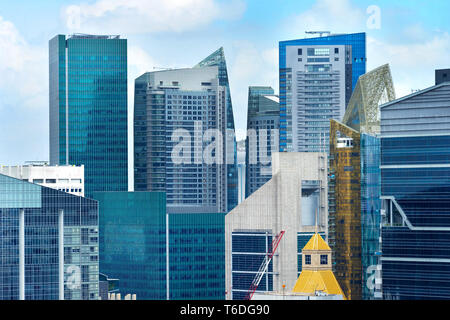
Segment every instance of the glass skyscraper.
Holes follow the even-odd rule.
[[[128,191],[127,100],[127,40],[116,36],[103,36],[76,34],[67,38],[63,35],[58,35],[49,41],[50,134],[50,165],[85,165],[85,196],[91,197],[93,191]]]
[[[450,282],[446,281],[450,271],[450,84],[446,82],[409,95],[381,106],[381,191],[383,224],[382,231],[382,286],[384,299],[418,300],[429,299],[450,299]]]
[[[167,193],[167,210],[171,213],[202,213],[227,212],[227,182],[229,177],[226,151],[230,144],[225,140],[226,124],[226,88],[219,85],[218,67],[208,67],[170,70],[147,73],[136,79],[135,120],[135,191],[162,191]],[[212,139],[207,137],[208,132],[216,132],[223,138],[214,140],[217,148],[208,152]],[[208,163],[205,156],[215,154],[213,163]],[[179,143],[184,143],[186,150],[178,152]]]
[[[320,151],[323,147],[328,151],[329,133],[329,119],[342,120],[348,102],[359,77],[366,72],[366,40],[365,33],[333,35],[320,37],[286,41],[280,41],[279,46],[280,126],[279,145],[280,151],[309,152]]]
[[[225,87],[226,93],[226,138],[230,146],[227,150],[227,158],[233,160],[227,162],[227,207],[230,212],[238,203],[238,180],[237,157],[237,146],[235,134],[235,128],[231,94],[226,61],[223,47],[221,47],[196,65],[194,68],[199,68],[209,66],[217,66],[219,73],[219,85]]]
[[[98,206],[97,201],[77,196],[20,180],[0,174],[0,254],[0,300],[97,300],[99,291],[98,284]]]
[[[271,163],[272,151],[278,151],[279,109],[279,100],[278,96],[274,95],[274,90],[270,87],[261,87],[249,86],[248,101],[247,126],[246,153],[246,167],[245,188],[246,198],[250,195],[270,179],[272,175]]]

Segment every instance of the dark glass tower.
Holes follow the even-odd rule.
[[[261,87],[249,86],[248,101],[247,126],[246,153],[245,194],[246,198],[258,189],[272,177],[271,160],[271,152],[274,150],[278,151],[279,110],[279,103],[278,96],[274,95],[274,90],[270,87]]]
[[[399,300],[450,299],[450,284],[447,280],[450,271],[450,82],[445,82],[388,103],[381,106],[381,171],[382,227],[382,280],[383,298]]]
[[[128,191],[127,101],[127,40],[116,36],[101,36],[76,34],[67,38],[63,35],[58,35],[49,41],[50,135],[50,161],[52,165],[64,164],[85,165],[85,196],[91,197],[93,191]]]

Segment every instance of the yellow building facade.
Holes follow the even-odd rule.
[[[362,274],[361,251],[361,172],[360,149],[360,134],[355,130],[335,120],[330,121],[330,150],[329,173],[330,177],[329,188],[329,236],[328,240],[333,253],[333,271],[347,298],[353,300],[362,299]]]

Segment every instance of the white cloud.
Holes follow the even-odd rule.
[[[298,37],[300,32],[302,35],[304,31],[331,31],[332,33],[349,32],[355,32],[355,30],[362,30],[366,25],[367,16],[364,10],[353,6],[349,0],[317,0],[311,8],[295,16],[291,19],[287,19],[289,24],[286,28],[298,33],[293,37]]]
[[[30,107],[37,107],[48,101],[48,65],[42,62],[47,62],[47,53],[44,47],[33,47],[27,43],[16,28],[13,23],[5,20],[0,16],[0,89],[7,95],[16,99],[23,105]],[[0,108],[2,106],[0,101]]]
[[[245,10],[245,3],[241,0],[222,1],[212,0],[167,0],[163,1],[157,0],[100,0],[92,4],[71,5],[66,7],[63,14],[68,29],[75,32],[93,32],[127,34],[161,32],[167,31],[172,32],[189,31],[208,24],[215,20],[226,20],[239,18]]]
[[[20,164],[25,160],[43,160],[48,159],[48,61],[46,48],[32,46],[25,40],[14,24],[0,16],[0,121],[2,133],[0,137],[0,164]]]
[[[427,36],[425,41],[418,41],[410,43],[391,43],[371,37],[367,38],[368,71],[384,63],[389,63],[391,70],[397,97],[401,97],[405,95],[410,94],[412,90],[422,89],[434,85],[434,70],[449,67],[450,65],[450,34],[446,32],[436,32]]]

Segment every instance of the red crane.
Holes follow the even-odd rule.
[[[280,242],[281,239],[285,232],[283,229],[279,234],[278,233],[272,241],[272,244],[265,256],[263,261],[251,285],[245,298],[245,300],[251,300],[260,282],[270,263]]]

